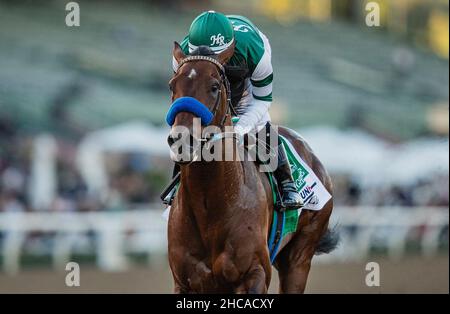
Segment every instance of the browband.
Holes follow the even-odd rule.
[[[180,62],[178,65],[178,69],[183,65],[188,62],[195,61],[206,61],[210,62],[214,64],[219,68],[223,75],[224,73],[225,75],[225,69],[221,63],[214,58],[207,56],[198,55],[194,55],[192,56],[188,56],[181,61]]]

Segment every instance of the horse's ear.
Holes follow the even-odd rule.
[[[231,45],[226,49],[222,52],[218,54],[218,61],[222,64],[224,64],[230,60],[234,53],[235,47],[235,41],[233,41],[232,45]]]
[[[180,45],[176,41],[174,42],[173,55],[174,57],[178,64],[179,63],[186,57],[186,56],[182,50]]]

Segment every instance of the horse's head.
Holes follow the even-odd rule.
[[[173,55],[178,64],[178,69],[168,84],[172,93],[172,105],[167,115],[166,121],[171,127],[171,131],[168,137],[168,143],[171,147],[171,159],[179,163],[188,163],[194,160],[200,146],[198,140],[203,137],[204,128],[214,126],[223,128],[229,108],[229,84],[226,78],[223,65],[231,58],[234,52],[234,44],[222,52],[216,55],[207,47],[200,47],[189,56],[184,54],[179,44],[175,42]]]

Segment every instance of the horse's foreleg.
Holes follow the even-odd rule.
[[[198,261],[194,266],[194,270],[190,273],[190,277],[188,279],[189,284],[191,288],[195,291],[204,293],[208,291],[212,291],[215,287],[215,282],[214,284],[212,272],[206,265],[203,261]]]
[[[169,259],[171,261],[177,261],[177,263],[173,262],[170,264],[174,281],[174,293],[200,293],[208,291],[214,288],[214,284],[211,270],[207,266],[203,261],[190,253],[188,253],[184,250],[179,249],[171,251],[172,253]]]
[[[253,269],[248,272],[245,276],[242,283],[235,289],[235,293],[262,294],[267,293],[266,279],[266,273],[261,265],[256,265]]]
[[[189,291],[183,288],[182,287],[182,286],[175,282],[174,285],[174,294],[187,294]]]

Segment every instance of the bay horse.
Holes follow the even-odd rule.
[[[271,187],[267,175],[259,171],[254,161],[241,161],[237,158],[232,161],[211,161],[179,162],[181,175],[179,188],[173,201],[169,216],[168,229],[168,259],[173,276],[175,293],[267,293],[271,278],[271,265],[267,242],[274,209]],[[227,83],[222,66],[230,59],[234,52],[234,44],[219,54],[205,58],[200,57],[184,62],[189,57],[184,54],[176,41],[172,54],[180,66],[169,83],[172,93],[172,102],[182,97],[192,97],[207,107],[214,114],[211,124],[222,128],[232,124],[229,108]],[[296,232],[289,235],[290,239],[277,255],[274,265],[278,271],[280,283],[279,289],[280,293],[304,293],[312,258],[315,253],[328,253],[336,246],[336,235],[327,227],[333,206],[332,198],[320,211],[303,210],[301,214]],[[324,167],[305,141],[293,131],[280,127],[279,132],[292,143],[297,152],[316,174],[328,191],[332,195],[332,182]],[[186,111],[176,113],[168,140],[172,144],[174,127],[183,126],[192,131],[194,113]],[[191,157],[195,153],[192,148]]]

